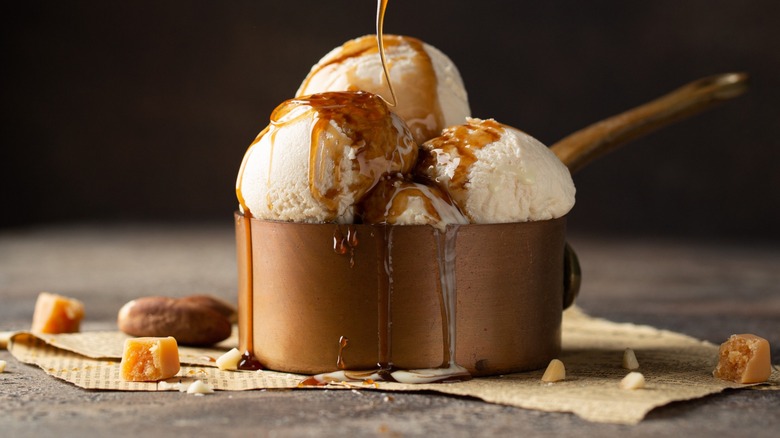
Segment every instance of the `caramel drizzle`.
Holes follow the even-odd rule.
[[[383,33],[381,38],[382,46],[380,51],[377,38],[364,37],[346,42],[333,56],[323,60],[313,68],[298,91],[308,94],[318,89],[310,89],[311,82],[321,71],[333,65],[343,64],[347,59],[379,54],[382,62],[383,72],[393,101],[391,105],[405,120],[411,131],[419,141],[435,137],[444,124],[444,118],[438,98],[438,82],[432,60],[426,51],[423,42],[413,37],[394,35],[387,35]],[[394,49],[397,53],[407,49],[414,53],[411,58],[419,75],[414,78],[414,87],[403,87],[400,97],[392,85],[390,74]],[[362,84],[353,82],[349,91],[358,91]],[[406,106],[402,108],[398,106],[403,99]],[[386,60],[388,51],[392,60]]]
[[[392,263],[393,231],[393,227],[384,227],[384,239],[385,245],[378,245],[378,260],[383,261],[379,267],[377,291],[377,327],[378,349],[377,368],[381,371],[389,371],[393,368],[392,355],[392,301],[394,285]]]
[[[262,365],[258,362],[254,356],[253,325],[253,276],[252,249],[251,214],[247,211],[244,215],[240,217],[237,226],[242,228],[245,248],[238,248],[243,250],[243,254],[238,254],[238,262],[241,263],[242,258],[245,263],[243,267],[245,281],[243,283],[239,278],[239,302],[241,302],[241,296],[245,299],[243,308],[239,308],[240,315],[239,318],[239,342],[239,347],[243,352],[237,368],[244,370],[257,370],[262,368]]]
[[[354,267],[355,261],[354,256],[355,250],[359,244],[359,240],[357,230],[354,225],[351,224],[347,226],[346,236],[339,225],[337,225],[333,235],[333,249],[336,254],[341,255],[346,255],[348,252],[350,256],[350,268]]]
[[[377,16],[376,27],[377,31],[376,35],[377,41],[377,45],[384,74],[390,93],[392,99],[392,103],[383,98],[388,105],[392,107],[397,107],[397,99],[393,85],[390,79],[389,73],[387,65],[384,44],[383,25],[384,27],[384,18],[388,2],[388,0],[378,0],[377,7]]]
[[[344,350],[348,347],[349,339],[344,336],[339,337],[339,345],[337,361],[337,370],[343,370],[347,368],[347,367],[344,361],[343,354],[344,356]]]
[[[391,177],[383,180],[375,187],[371,195],[364,200],[360,206],[363,222],[371,224],[396,224],[398,220],[409,208],[412,200],[421,201],[430,225],[441,230],[449,223],[461,223],[460,218],[465,222],[465,217],[455,216],[461,214],[448,194],[435,185],[424,181],[420,182],[408,181],[403,178]]]
[[[408,173],[414,165],[417,149],[407,131],[396,125],[388,107],[378,95],[364,92],[329,92],[292,99],[282,103],[272,112],[270,125],[262,131],[248,149],[243,159],[236,184],[236,192],[242,212],[251,212],[242,193],[244,174],[251,156],[265,137],[270,136],[267,143],[269,156],[266,173],[266,209],[272,212],[271,183],[272,165],[275,152],[276,135],[285,127],[308,119],[312,120],[308,175],[310,194],[330,213],[326,220],[335,220],[344,213],[344,209],[355,202],[376,184],[383,175],[390,172]],[[354,160],[345,160],[345,142],[351,145],[351,153],[355,153]],[[342,183],[348,178],[348,174],[357,176],[350,185]],[[351,167],[341,168],[342,163],[352,161]]]
[[[420,149],[420,156],[417,167],[423,175],[428,167],[437,165],[437,156],[430,151],[435,149],[454,157],[459,157],[460,161],[448,185],[451,193],[464,191],[466,185],[469,181],[468,172],[471,166],[477,159],[475,153],[487,145],[499,140],[504,132],[504,125],[491,119],[486,120],[470,119],[467,123],[446,128],[442,132],[440,136],[429,141]]]
[[[456,225],[451,228],[447,228],[444,232],[437,230],[435,234],[439,268],[441,293],[439,297],[441,309],[443,346],[443,359],[441,369],[456,365],[455,359],[456,345],[456,282],[455,261],[456,241],[458,226]]]

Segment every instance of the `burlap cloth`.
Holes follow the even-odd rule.
[[[730,388],[748,387],[714,378],[711,373],[717,361],[718,346],[684,335],[647,326],[612,322],[588,316],[575,307],[563,313],[563,350],[560,358],[566,366],[566,381],[550,384],[542,383],[540,379],[544,370],[478,379],[462,382],[412,385],[384,382],[334,384],[327,387],[391,391],[427,391],[475,397],[488,402],[553,412],[571,412],[588,421],[630,424],[638,423],[653,408],[677,401],[701,397]],[[251,372],[221,371],[214,365],[214,360],[237,343],[235,335],[214,348],[202,349],[180,347],[181,372],[166,382],[127,382],[120,379],[119,366],[125,335],[119,332],[86,332],[75,334],[51,335],[15,333],[7,346],[13,356],[23,362],[37,365],[50,375],[86,389],[133,391],[150,391],[173,390],[173,383],[201,380],[216,389],[226,391],[277,388],[297,388],[305,376],[267,371]],[[637,390],[621,390],[617,384],[628,373],[621,366],[623,351],[629,347],[635,351],[646,381],[645,388]],[[780,389],[780,372],[776,366],[768,383],[751,386],[757,389]]]

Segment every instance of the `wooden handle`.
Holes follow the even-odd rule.
[[[593,160],[631,141],[660,128],[698,113],[719,103],[739,96],[747,90],[748,75],[744,73],[728,73],[703,78],[690,83],[650,102],[604,120],[573,133],[552,145],[551,149],[569,169],[571,173],[578,171]]]

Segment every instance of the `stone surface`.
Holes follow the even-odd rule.
[[[539,434],[648,436],[671,435],[708,436],[730,434],[770,436],[780,425],[777,413],[780,391],[737,390],[687,402],[674,403],[652,411],[640,425],[632,426],[589,423],[569,414],[547,413],[485,403],[477,400],[432,394],[383,393],[379,391],[319,390],[221,392],[199,397],[175,392],[162,393],[86,391],[47,376],[37,367],[22,365],[3,349],[0,359],[8,362],[5,373],[0,374],[0,427],[3,436],[130,436],[147,435],[153,423],[154,435],[187,434],[246,434],[274,436],[335,436],[356,435],[403,436],[439,435],[454,436]],[[224,224],[209,226],[69,226],[0,232],[0,331],[29,328],[37,293],[46,290],[78,298],[86,304],[83,329],[115,329],[116,313],[123,303],[140,296],[155,294],[177,296],[208,292],[235,304],[236,272],[232,226]],[[756,333],[770,341],[775,364],[780,354],[780,248],[762,245],[641,240],[606,240],[572,236],[570,240],[581,260],[584,276],[578,304],[592,315],[675,330],[720,344],[733,333]]]

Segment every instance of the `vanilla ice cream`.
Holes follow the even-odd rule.
[[[545,145],[524,132],[492,120],[468,119],[465,124],[450,127],[444,130],[441,136],[433,139],[421,146],[420,157],[416,171],[421,175],[437,183],[450,195],[466,216],[474,223],[502,223],[546,220],[563,216],[573,207],[575,200],[575,188],[568,169]]]
[[[470,221],[462,214],[449,197],[436,186],[407,181],[401,178],[387,178],[382,181],[369,193],[361,204],[361,215],[364,224],[377,224],[384,223],[394,225],[430,225],[442,230],[449,224],[466,224]]]
[[[463,123],[470,113],[467,95],[460,73],[452,61],[438,49],[411,37],[390,35],[385,35],[383,40],[389,77],[398,100],[393,110],[405,120],[419,144],[438,135],[443,128],[451,125]],[[347,42],[326,55],[314,66],[297,91],[297,96],[327,91],[350,91],[363,90],[381,95],[387,101],[392,102],[379,54],[375,35],[367,35]]]
[[[261,219],[316,223],[328,222],[353,223],[355,204],[387,174],[408,173],[414,167],[417,154],[417,147],[408,128],[400,117],[390,112],[384,101],[374,94],[363,92],[332,92],[312,95],[286,101],[276,108],[272,114],[270,125],[260,133],[245,154],[236,183],[236,190],[242,212]]]

